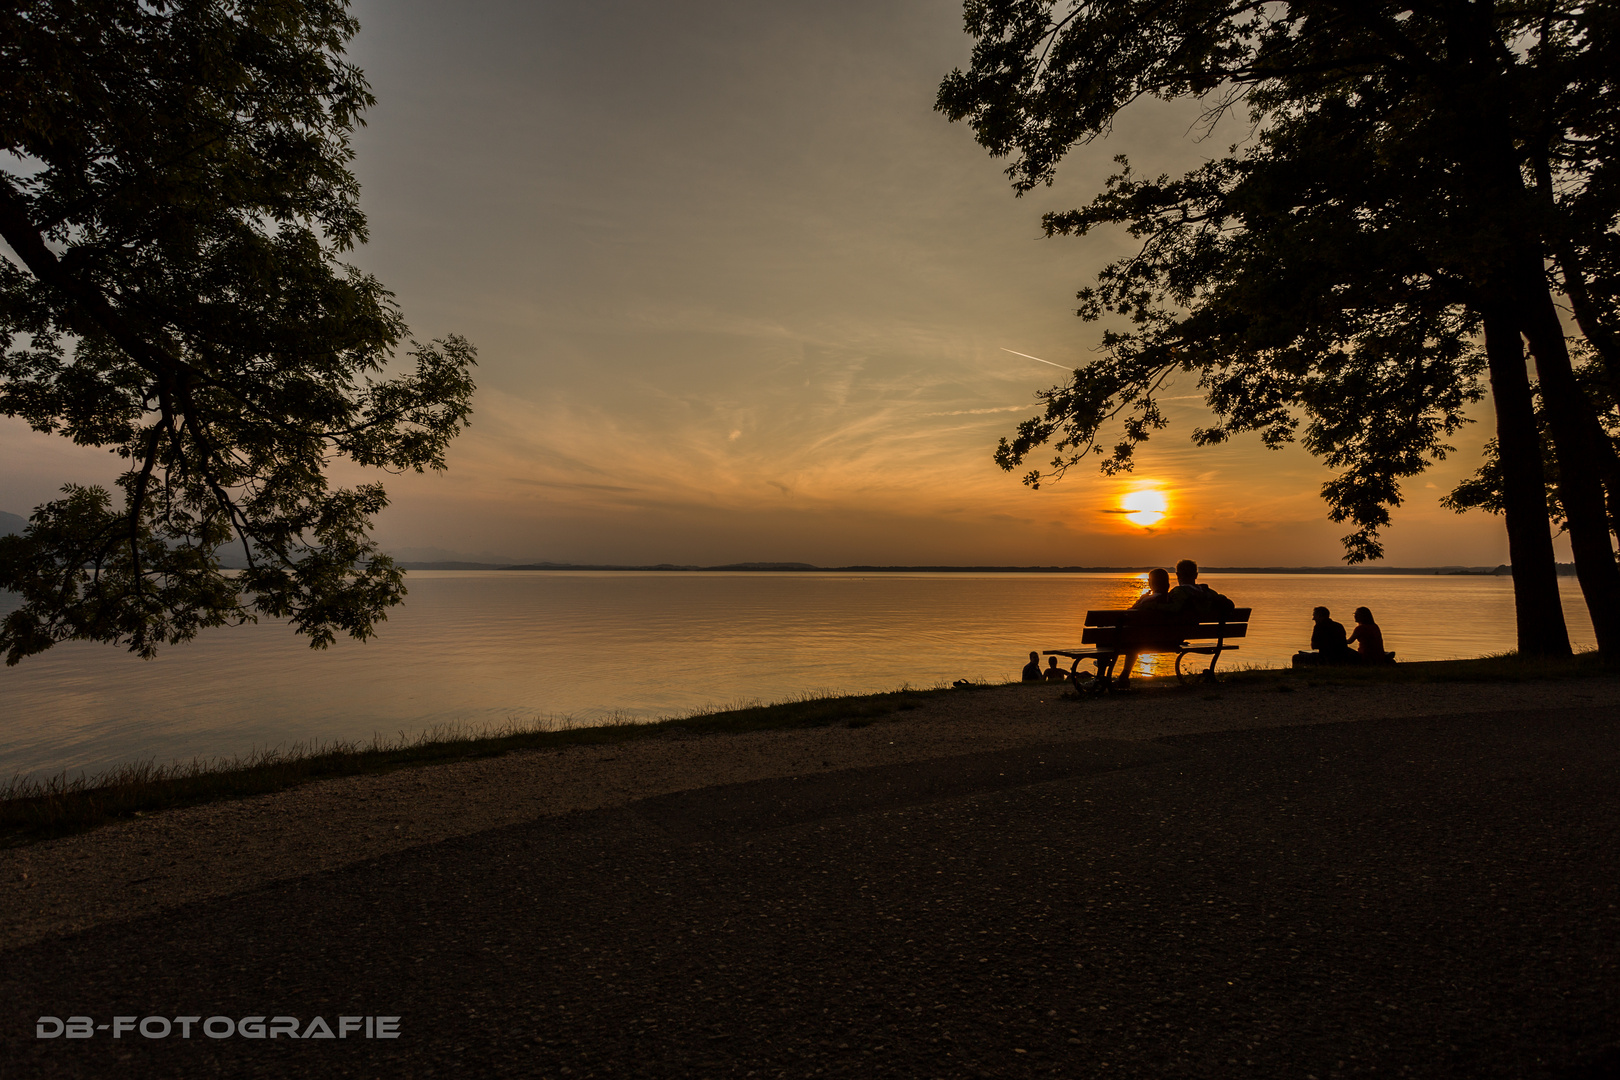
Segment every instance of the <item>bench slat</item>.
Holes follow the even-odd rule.
[[[1126,627],[1087,627],[1082,631],[1081,644],[1157,643],[1167,648],[1181,641],[1222,638],[1233,639],[1246,637],[1247,624],[1197,624]]]
[[[1117,627],[1128,623],[1133,613],[1127,609],[1104,609],[1087,611],[1083,625],[1087,627]],[[1228,623],[1245,623],[1249,621],[1252,608],[1236,608],[1223,620]],[[1211,617],[1202,617],[1207,621],[1212,621]]]
[[[1178,642],[1183,639],[1179,628],[1166,626],[1151,628],[1142,627],[1130,628],[1104,627],[1089,627],[1082,631],[1081,640],[1082,644],[1094,644],[1123,645],[1128,643],[1157,642]]]
[[[1229,624],[1204,623],[1191,628],[1185,636],[1190,638],[1219,637],[1237,638],[1246,636],[1247,623]]]

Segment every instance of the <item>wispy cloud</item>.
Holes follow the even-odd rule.
[[[1015,405],[1009,406],[967,409],[923,413],[922,416],[928,417],[998,414],[1012,412],[1026,412],[1034,407],[1030,405]]]
[[[450,475],[389,479],[402,518],[407,512],[439,531],[433,543],[472,549],[494,528],[584,554],[633,535],[648,559],[668,559],[677,527],[690,529],[695,552],[747,533],[750,558],[773,558],[868,528],[874,545],[861,558],[1103,558],[1144,544],[1222,535],[1238,520],[1323,538],[1330,559],[1337,526],[1321,523],[1323,469],[1297,449],[1267,453],[1252,439],[1194,448],[1186,436],[1208,420],[1191,380],[1168,384],[1162,400],[1173,424],[1138,450],[1138,471],[1173,491],[1174,524],[1147,540],[1116,516],[1095,513],[1135,482],[1085,465],[1032,493],[993,465],[997,438],[1039,409],[1035,394],[1095,352],[1096,329],[1073,319],[1073,294],[1099,267],[1129,250],[1130,239],[1099,234],[1082,243],[1038,238],[1037,207],[1012,198],[998,169],[929,105],[940,73],[962,55],[960,24],[938,18],[937,5],[766,5],[745,18],[644,4],[628,23],[615,6],[499,5],[503,19],[468,20],[448,5],[368,5],[372,26],[356,45],[384,105],[357,141],[374,240],[362,254],[427,336],[458,330],[479,344],[475,426],[452,449]],[[1114,137],[1143,170],[1176,174],[1205,150],[1181,139],[1190,113],[1170,103],[1150,103]],[[1069,162],[1050,195],[1055,205],[1078,205],[1112,169],[1106,160]]]

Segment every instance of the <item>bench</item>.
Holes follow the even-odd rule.
[[[1238,649],[1226,641],[1246,637],[1251,608],[1237,608],[1220,616],[1211,615],[1178,622],[1129,610],[1096,610],[1086,612],[1081,644],[1094,647],[1076,650],[1046,650],[1045,655],[1072,658],[1070,679],[1081,692],[1101,692],[1114,686],[1114,667],[1119,657],[1127,653],[1176,653],[1175,672],[1179,683],[1194,677],[1213,682],[1215,666],[1221,653]],[[1210,656],[1208,666],[1197,672],[1183,672],[1183,661],[1189,655]],[[1092,660],[1096,666],[1095,676],[1078,671],[1081,660]],[[1123,671],[1118,677],[1125,680],[1131,673]]]

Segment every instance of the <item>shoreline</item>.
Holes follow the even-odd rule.
[[[337,740],[314,745],[280,746],[232,758],[196,758],[160,765],[151,759],[125,763],[96,773],[14,776],[0,791],[0,850],[70,835],[165,810],[269,794],[320,781],[571,746],[615,744],[674,735],[735,734],[756,731],[824,727],[840,723],[868,723],[881,716],[920,708],[932,697],[962,692],[942,685],[924,690],[908,687],[868,694],[809,696],[782,702],[697,710],[670,718],[563,726],[514,724],[495,728],[436,728],[394,741],[375,736],[370,743]],[[1559,662],[1520,661],[1515,654],[1460,660],[1410,662],[1387,668],[1235,669],[1221,674],[1218,688],[1260,681],[1283,685],[1392,685],[1440,681],[1524,681],[1602,675],[1606,670],[1593,652]],[[1136,679],[1137,687],[1186,693],[1211,687],[1179,684],[1163,675]],[[1062,694],[1069,688],[1063,683],[1047,692]],[[973,692],[997,687],[968,684]]]
[[[196,759],[159,765],[151,761],[128,763],[94,774],[82,772],[70,780],[66,771],[43,779],[15,778],[0,793],[0,849],[76,834],[116,821],[177,808],[262,795],[320,781],[501,756],[514,752],[617,743],[676,734],[732,734],[750,731],[825,726],[840,722],[870,722],[870,718],[917,707],[922,697],[944,691],[903,689],[867,695],[809,696],[795,701],[698,711],[683,716],[641,722],[623,721],[558,727],[511,725],[490,729],[434,728],[417,736],[388,740],[377,736],[369,743],[334,741],[307,748],[300,743],[233,758]]]
[[[1506,682],[1414,677],[1401,680],[1306,677],[1307,673],[1238,673],[1222,684],[1183,689],[1171,684],[1098,700],[1078,700],[1055,687],[1010,685],[973,690],[919,693],[912,707],[806,726],[700,733],[671,727],[630,738],[508,751],[502,754],[304,782],[272,793],[179,807],[110,823],[95,830],[0,850],[0,887],[5,893],[0,948],[8,948],[121,920],[524,822],[620,806],[663,795],[736,783],[930,761],[990,751],[1099,740],[1147,741],[1195,733],[1469,714],[1515,709],[1536,711],[1587,707],[1620,700],[1620,676],[1594,673]]]

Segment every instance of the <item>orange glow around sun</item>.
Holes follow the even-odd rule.
[[[1127,520],[1133,524],[1143,528],[1149,528],[1157,524],[1166,516],[1168,509],[1168,502],[1164,492],[1156,489],[1143,489],[1126,494],[1120,502]]]

